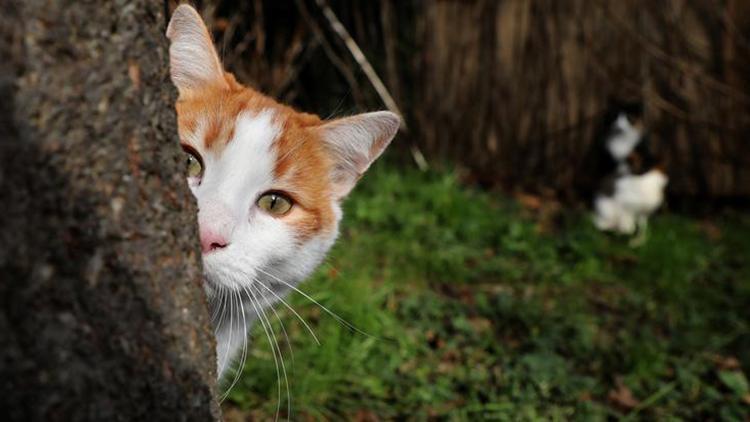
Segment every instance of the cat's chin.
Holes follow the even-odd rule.
[[[215,279],[208,274],[204,272],[202,279],[203,288],[205,293],[210,300],[216,298],[214,297],[220,296],[223,291],[229,290],[232,288],[226,285],[219,280]]]
[[[223,291],[228,290],[233,290],[232,288],[220,282],[214,281],[210,278],[204,274],[203,279],[203,287],[206,294],[211,298],[212,298],[218,295]]]
[[[228,285],[218,280],[214,279],[205,273],[202,280],[204,292],[210,301],[230,291],[235,292],[241,292],[248,287],[232,284]],[[263,292],[258,292],[255,293],[259,295],[261,300],[268,300]]]

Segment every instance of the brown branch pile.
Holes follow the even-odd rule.
[[[670,191],[683,196],[750,197],[750,149],[746,141],[750,134],[750,3],[742,0],[636,0],[624,2],[601,0],[459,0],[351,2],[330,0],[330,7],[360,48],[412,129],[408,135],[431,159],[448,158],[468,168],[474,179],[484,184],[551,193],[568,198],[579,196],[589,170],[583,159],[596,140],[597,129],[611,99],[642,102],[656,151],[665,157],[671,178]],[[265,91],[306,110],[335,113],[384,107],[382,91],[349,51],[315,0],[275,1],[212,0],[202,2],[203,10],[212,25],[228,66],[244,80],[250,80]]]

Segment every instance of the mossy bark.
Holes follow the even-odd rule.
[[[72,420],[215,420],[220,417],[215,398],[215,358],[205,299],[201,289],[200,255],[197,240],[194,202],[184,183],[173,108],[175,93],[168,78],[168,45],[163,33],[166,25],[164,2],[152,0],[67,2],[60,0],[0,0],[4,12],[0,19],[0,224],[0,414],[7,420],[67,421]]]

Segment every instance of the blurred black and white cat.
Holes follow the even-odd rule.
[[[645,237],[649,218],[664,202],[664,191],[668,182],[668,178],[650,148],[649,141],[639,120],[640,116],[620,111],[610,126],[610,130],[604,141],[604,160],[609,168],[607,173],[601,181],[594,199],[594,224],[598,229],[629,235],[638,234],[637,241],[643,241]]]

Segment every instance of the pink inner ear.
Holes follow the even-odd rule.
[[[197,11],[186,4],[182,4],[175,11],[170,21],[166,34],[171,41],[170,50],[170,71],[173,82],[180,92],[190,89],[196,89],[209,85],[227,87],[223,74],[223,69],[207,28]]]
[[[335,185],[334,189],[336,198],[342,198],[350,192],[359,178],[382,153],[396,134],[400,124],[400,118],[392,112],[375,112],[371,113],[365,113],[332,121],[321,126],[321,135],[334,164],[331,177]]]

